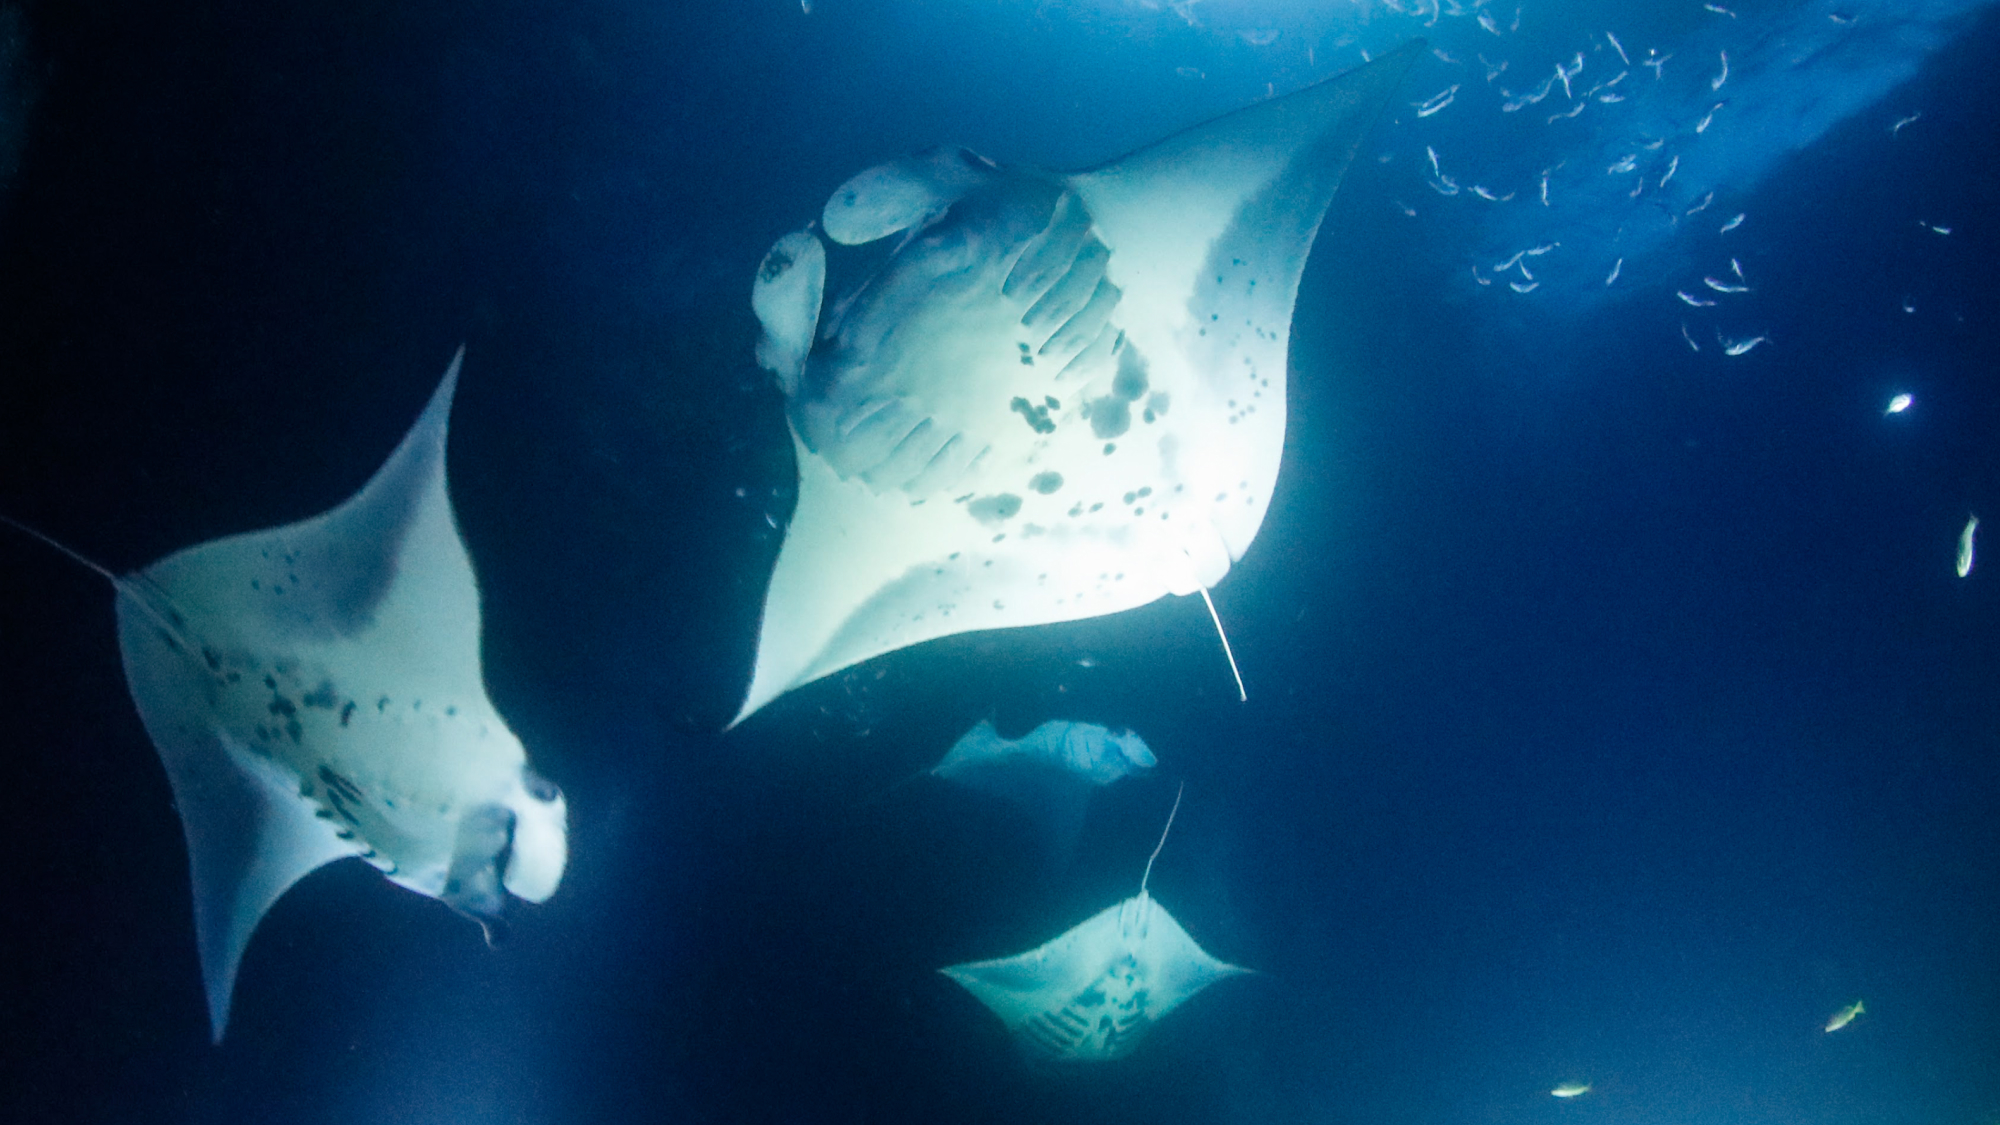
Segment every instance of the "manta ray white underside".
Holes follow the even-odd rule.
[[[1144,892],[1107,908],[1044,945],[1017,956],[952,966],[939,970],[966,988],[1001,1019],[1030,1055],[1064,1061],[1110,1060],[1127,1055],[1152,1025],[1211,983],[1251,971],[1222,962],[1203,951],[1165,908]]]
[[[783,237],[762,263],[751,299],[764,330],[757,355],[784,389],[799,466],[799,500],[767,594],[754,677],[737,723],[788,690],[890,650],[963,631],[1042,624],[1105,614],[1215,586],[1256,537],[1276,482],[1284,442],[1288,337],[1298,282],[1323,215],[1361,141],[1417,52],[1415,44],[1347,74],[1200,125],[1097,168],[1070,174],[999,166],[964,149],[939,149],[865,170],[835,191],[818,223]]]
[[[362,491],[327,513],[294,524],[220,539],[180,551],[132,575],[115,579],[120,643],[129,689],[170,779],[189,849],[199,954],[214,1037],[227,1027],[235,975],[250,936],[269,907],[296,881],[327,862],[358,855],[404,887],[441,900],[495,932],[508,894],[539,903],[555,891],[566,863],[566,805],[559,789],[530,770],[523,747],[487,698],[481,671],[479,594],[445,489],[445,438],[460,361],[456,358],[419,421]]]
[[[1204,951],[1146,889],[1153,863],[1163,849],[1180,804],[1179,794],[1135,896],[1105,909],[1043,945],[1016,956],[949,966],[939,971],[961,984],[999,1017],[1030,1057],[1065,1062],[1104,1061],[1127,1055],[1151,1026],[1207,986],[1232,976],[1254,972],[1219,960]]]

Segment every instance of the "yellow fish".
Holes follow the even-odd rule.
[[[1554,1097],[1566,1099],[1577,1097],[1589,1091],[1592,1087],[1589,1083],[1567,1082],[1556,1087],[1550,1092]]]
[[[1865,1011],[1862,1001],[1858,1000],[1833,1015],[1825,1025],[1824,1031],[1830,1033],[1845,1027]]]

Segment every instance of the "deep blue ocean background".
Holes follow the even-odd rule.
[[[0,508],[122,572],[199,541],[318,513],[357,489],[412,422],[460,342],[468,351],[450,440],[451,493],[484,591],[486,674],[496,704],[570,799],[572,865],[561,891],[493,953],[470,924],[353,862],[322,869],[278,902],[247,951],[228,1040],[208,1045],[180,828],[163,773],[124,689],[104,581],[24,538],[0,535],[1,871],[0,1120],[111,1123],[1227,1122],[1398,1125],[1995,1125],[2000,1116],[2000,548],[1964,580],[1953,573],[1958,530],[1975,511],[2000,535],[2000,12],[1980,1],[1496,3],[1434,18],[1430,1],[854,0],[572,0],[0,1]],[[892,654],[788,696],[730,734],[795,478],[778,394],[752,360],[751,271],[857,169],[943,141],[1010,163],[1080,168],[1426,34],[1433,44],[1356,163],[1320,234],[1296,307],[1286,464],[1260,538],[1215,592],[1250,688],[1240,705],[1196,599],[1058,627],[952,638]],[[1187,794],[1150,889],[1211,953],[1261,973],[1217,985],[1165,1019],[1129,1060],[1072,1071],[1029,1067],[988,1012],[935,968],[1029,949],[1132,891],[1180,782]],[[1162,766],[1099,794],[1073,862],[1044,862],[1017,814],[941,784],[895,785],[988,715],[1010,734],[1055,717],[1137,728]],[[1577,56],[1574,92],[1502,112]],[[1821,1025],[1856,998],[1868,1013],[1835,1035]],[[1734,258],[1751,293],[1715,295]]]

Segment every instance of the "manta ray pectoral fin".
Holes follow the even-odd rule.
[[[245,769],[234,778],[215,776],[198,780],[184,771],[174,786],[189,846],[200,956],[214,1040],[220,1042],[227,1025],[235,977],[251,935],[272,904],[295,883],[323,865],[356,854],[352,845],[338,838],[329,823],[316,817],[284,780]]]
[[[1302,266],[1313,235],[1358,146],[1425,45],[1417,39],[1371,63],[1280,98],[1252,105],[1190,128],[1068,179],[1115,258],[1114,279],[1151,277],[1164,284],[1185,285],[1200,278],[1215,240],[1233,226],[1243,226],[1246,208],[1282,224],[1278,230],[1260,229],[1245,232]]]
[[[464,351],[461,346],[416,423],[367,483],[339,506],[297,523],[215,539],[174,553],[146,568],[140,577],[169,602],[227,615],[245,640],[274,641],[287,645],[317,644],[370,631],[398,634],[397,645],[412,644],[419,635],[425,648],[471,657],[453,665],[461,690],[484,690],[478,674],[479,614],[476,585],[452,515],[444,481],[448,422]]]
[[[245,948],[264,914],[293,884],[321,866],[357,852],[298,795],[296,783],[254,755],[219,738],[196,708],[185,705],[187,684],[166,682],[181,660],[141,664],[129,658],[137,647],[130,639],[135,630],[149,643],[164,646],[151,619],[120,602],[120,624],[127,637],[127,669],[134,695],[168,773],[188,849],[198,953],[214,1042],[220,1042],[228,1022],[234,983]]]
[[[1085,202],[1112,257],[1105,277],[1124,291],[1116,324],[1156,368],[1155,381],[1174,390],[1175,410],[1225,416],[1227,425],[1207,427],[1197,452],[1215,483],[1275,482],[1282,452],[1289,332],[1297,288],[1320,223],[1356,152],[1424,45],[1419,39],[1365,66],[1280,98],[1246,107],[1069,178],[1069,187]],[[1220,570],[1203,564],[1201,585],[1212,586],[1249,545],[1260,527],[1267,503],[1220,508],[1207,516],[1228,549]]]

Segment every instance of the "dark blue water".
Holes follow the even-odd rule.
[[[1521,1122],[1994,1125],[2000,1109],[2000,621],[1991,561],[1957,578],[1955,540],[1969,513],[2000,517],[2000,300],[1994,11],[1980,3],[1534,4],[1439,16],[1423,5],[855,0],[719,3],[5,4],[0,217],[0,508],[122,571],[199,541],[317,513],[356,489],[405,431],[460,342],[469,349],[451,435],[452,498],[484,591],[486,677],[497,705],[570,800],[573,862],[561,892],[492,953],[467,922],[351,863],[322,869],[278,902],[248,949],[228,1040],[208,1045],[180,830],[165,779],[123,687],[105,583],[26,540],[0,540],[0,700],[8,776],[0,1117],[29,1122]],[[876,660],[783,699],[731,734],[794,476],[779,396],[753,362],[749,278],[765,249],[860,167],[944,140],[1014,163],[1078,168],[1422,35],[1433,42],[1330,211],[1298,300],[1286,465],[1261,536],[1216,592],[1252,695],[1239,705],[1200,603],[1183,598],[1076,625],[948,639]],[[937,966],[1023,951],[1132,892],[1180,781],[1187,794],[1150,889],[1210,952],[1261,974],[1219,984],[1164,1020],[1130,1059],[1089,1069],[1039,1071]],[[1071,865],[1038,861],[1021,818],[941,785],[888,789],[989,715],[1011,734],[1053,717],[1139,728],[1162,767],[1100,794]],[[1573,93],[1502,112],[1580,54]],[[1833,1035],[1821,1025],[1856,998],[1868,1013]],[[1751,293],[1713,293],[1734,258]],[[1415,105],[1457,83],[1450,106],[1420,118]]]

